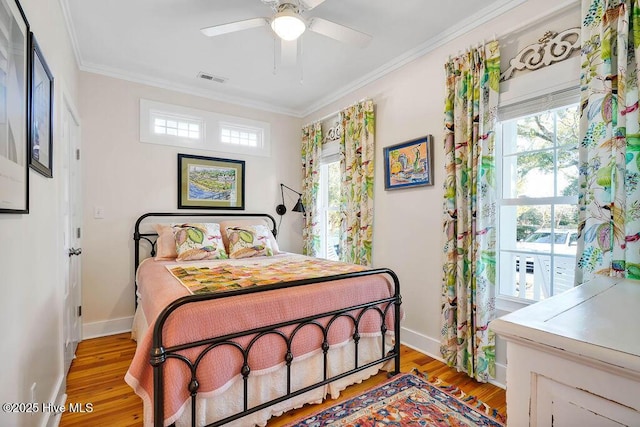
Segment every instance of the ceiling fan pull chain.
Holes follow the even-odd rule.
[[[273,75],[276,75],[277,73],[276,60],[276,54],[277,54],[276,50],[277,48],[276,43],[277,41],[275,37],[273,39]]]

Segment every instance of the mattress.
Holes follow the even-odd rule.
[[[202,302],[178,309],[165,325],[165,346],[181,344],[279,322],[386,298],[393,295],[394,289],[384,275],[374,275],[285,289]],[[125,379],[144,402],[144,425],[151,425],[153,416],[152,369],[149,362],[153,324],[158,315],[172,300],[192,294],[188,288],[169,272],[179,263],[147,259],[140,265],[137,276],[139,302],[134,333],[138,340],[138,349]],[[241,376],[242,358],[227,349],[215,349],[198,368],[199,391],[197,399],[197,424],[209,423],[242,410],[243,381]],[[286,393],[286,368],[283,361],[286,346],[274,336],[259,339],[248,360],[251,367],[249,378],[249,408]],[[292,391],[322,380],[323,368],[322,335],[318,329],[307,326],[292,343]],[[375,374],[383,366],[380,364],[237,420],[233,425],[264,425],[270,417],[307,403],[320,401],[328,395],[334,398],[347,386]],[[165,369],[165,424],[188,425],[190,418],[191,399],[186,387],[191,375],[185,365],[176,360],[168,360]],[[393,310],[389,310],[386,321],[388,335],[383,352],[379,316],[373,310],[364,315],[359,326],[360,338],[358,349],[359,366],[378,359],[393,346]],[[335,321],[328,335],[329,351],[328,375],[332,376],[353,369],[355,353],[350,320],[346,318]],[[188,264],[202,268],[218,268],[222,265],[233,267],[251,266],[262,269],[284,262],[312,262],[310,258],[292,254],[280,254],[275,256],[244,260],[218,260]],[[246,345],[251,337],[236,339],[239,344]],[[195,358],[195,350],[184,351],[186,357]],[[294,327],[282,330],[289,333]]]

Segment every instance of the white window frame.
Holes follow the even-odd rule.
[[[189,108],[178,106],[158,103],[141,99],[140,104],[140,138],[141,142],[163,145],[177,146],[179,147],[205,149],[206,131],[206,126],[204,118],[198,111]],[[198,139],[181,137],[176,135],[160,134],[154,131],[155,123],[155,119],[175,120],[176,122],[191,123],[197,123],[200,127],[200,135]]]
[[[263,149],[264,131],[262,128],[253,126],[239,125],[235,123],[224,122],[220,122],[219,130],[220,132],[220,140],[221,144],[237,147],[247,147],[247,149]],[[230,134],[228,137],[229,141],[226,141],[227,138],[226,131]],[[250,143],[251,139],[255,141],[255,145]],[[231,141],[237,138],[237,142]],[[247,143],[243,143],[243,139],[247,141]],[[234,137],[234,133],[239,134]]]
[[[271,157],[270,124],[266,122],[202,110],[144,99],[140,99],[140,142],[147,143],[229,153],[267,157]],[[196,139],[163,134],[154,133],[154,117],[168,117],[180,121],[200,124],[200,138]],[[257,146],[223,143],[221,136],[223,126],[235,129],[243,129],[257,135]]]
[[[507,258],[514,261],[513,256],[519,256],[521,261],[530,256],[535,260],[539,254],[535,252],[528,252],[515,249],[503,249],[500,244],[504,237],[504,230],[516,230],[515,217],[510,216],[506,218],[500,216],[504,207],[550,205],[552,216],[557,206],[566,205],[577,206],[578,200],[577,195],[567,196],[557,195],[557,182],[554,178],[553,195],[548,195],[537,197],[513,195],[506,196],[511,193],[510,186],[514,183],[506,174],[503,168],[506,158],[515,157],[520,153],[513,152],[508,155],[504,154],[504,134],[514,135],[516,131],[515,124],[511,119],[519,118],[538,113],[578,104],[579,98],[577,91],[569,91],[569,93],[562,93],[560,97],[555,97],[555,106],[549,107],[549,99],[538,105],[533,99],[526,109],[518,107],[504,116],[514,116],[500,121],[496,131],[497,139],[496,153],[499,160],[497,168],[499,178],[498,203],[498,216],[499,232],[498,251],[499,257],[498,264],[500,269],[500,260]],[[529,300],[515,296],[499,294],[500,299],[511,300],[528,304],[536,301],[541,298],[542,289],[540,283],[535,283],[534,288],[534,300]],[[555,245],[550,245],[549,259],[551,272],[555,271],[554,266],[556,261],[565,256],[554,252]],[[551,151],[557,153],[563,148],[554,142],[553,146],[540,150],[532,151]],[[526,273],[526,263],[520,262],[520,279],[524,280]],[[554,168],[557,172],[557,157],[554,155]],[[497,289],[498,292],[503,288],[499,281]],[[542,276],[534,275],[534,279],[542,280]],[[504,276],[504,271],[500,270],[499,278]],[[508,266],[503,268],[512,268],[513,264],[509,262]],[[521,288],[519,293],[524,294],[525,290]],[[545,274],[539,272],[540,266],[535,270],[540,274]],[[561,232],[560,227],[556,231]]]
[[[163,112],[152,110],[150,114],[151,132],[155,137],[177,139],[196,142],[202,142],[204,139],[204,121],[195,117],[189,117],[163,113]],[[158,132],[158,128],[164,128],[166,132]],[[175,129],[175,135],[169,132],[170,129]],[[181,136],[181,131],[187,133]],[[164,124],[158,123],[161,121],[165,122]],[[196,127],[195,131],[192,127]]]
[[[532,112],[536,107],[540,111],[571,104],[579,99],[580,56],[576,56],[566,60],[538,70],[520,75],[500,83],[500,96],[498,116],[499,122],[525,115]],[[500,285],[498,281],[495,288],[496,296],[496,309],[500,312],[511,312],[536,302],[500,294]],[[502,153],[501,142],[498,138],[496,142],[496,165],[498,176],[502,178]],[[497,201],[502,199],[502,180],[497,195]],[[498,254],[500,253],[499,238],[498,239]]]

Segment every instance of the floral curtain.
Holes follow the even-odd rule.
[[[444,213],[444,252],[441,325],[441,352],[447,364],[480,381],[486,381],[495,375],[495,338],[487,325],[495,316],[496,243],[496,187],[494,141],[500,77],[500,59],[498,41],[493,42],[446,62],[445,132],[444,147],[445,154]]]
[[[580,212],[577,283],[581,283],[593,278],[595,274],[640,279],[640,192],[637,187],[640,180],[640,135],[638,101],[638,60],[640,40],[640,8],[637,0],[583,0],[581,93],[581,145],[579,149],[579,208]]]
[[[315,123],[302,128],[302,166],[303,173],[302,194],[302,199],[305,209],[305,225],[303,229],[303,254],[314,257],[318,255],[320,250],[320,232],[319,211],[317,203],[317,199],[319,184],[319,173],[322,138],[321,123]]]
[[[341,242],[342,254],[341,259],[346,262],[370,266],[372,259],[373,212],[374,154],[374,110],[373,101],[367,100],[350,107],[341,112],[343,130],[340,151],[341,183],[342,200],[341,207]]]

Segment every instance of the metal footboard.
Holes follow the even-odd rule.
[[[219,426],[329,383],[365,369],[390,360],[394,361],[394,374],[399,373],[400,359],[400,313],[401,298],[398,278],[392,270],[384,268],[318,278],[301,280],[260,287],[249,288],[217,294],[195,295],[180,298],[165,308],[155,323],[153,334],[153,345],[150,361],[154,371],[154,426],[163,426],[164,416],[164,380],[163,373],[164,363],[171,358],[180,360],[187,365],[191,373],[191,380],[185,385],[191,395],[191,425],[196,427],[196,399],[199,387],[197,372],[198,365],[209,351],[221,346],[232,346],[242,353],[244,363],[241,370],[244,384],[243,411],[210,424],[207,426]],[[240,332],[170,347],[163,347],[163,325],[176,309],[187,304],[248,294],[315,284],[330,281],[366,276],[386,273],[394,282],[394,295],[390,297],[315,315]],[[251,370],[248,360],[253,345],[259,338],[272,333],[284,340],[287,348],[284,359],[287,368],[287,394],[250,408],[248,406],[248,381]],[[313,325],[322,331],[323,338],[322,349],[324,356],[324,367],[323,380],[298,390],[291,391],[291,364],[293,357],[291,350],[292,342],[299,330],[308,325]],[[355,345],[355,368],[346,372],[329,377],[327,371],[329,345],[327,339],[332,324],[339,318],[347,318],[352,321],[354,329],[352,338]],[[358,348],[360,339],[359,322],[368,311],[373,311],[379,314],[382,340],[382,352],[380,358],[359,366]],[[394,345],[392,350],[385,353],[385,342],[387,329],[386,317],[393,310],[394,322]],[[185,357],[179,352],[196,347],[205,347],[193,361]],[[232,340],[246,336],[254,336],[245,347]],[[297,325],[289,335],[284,334],[280,329],[291,325]],[[322,325],[318,320],[329,318],[326,326]]]

